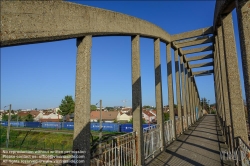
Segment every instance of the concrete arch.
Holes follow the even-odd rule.
[[[67,2],[59,1],[1,1],[1,29],[2,33],[1,42],[1,47],[8,46],[32,43],[52,41],[80,37],[88,35],[97,36],[103,35],[107,36],[112,35],[139,35],[143,37],[158,38],[162,41],[168,43],[171,41],[170,36],[168,33],[159,27],[149,22],[130,16],[116,12]]]

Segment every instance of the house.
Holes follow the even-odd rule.
[[[117,120],[118,112],[119,111],[101,111],[102,115],[101,113],[102,117],[102,122],[112,123]],[[100,111],[91,111],[90,120],[92,122],[98,122],[100,119]]]
[[[151,123],[155,121],[156,120],[156,116],[149,111],[147,110],[143,110],[142,113],[142,118],[144,118],[146,122],[147,123]]]
[[[60,122],[62,118],[62,115],[58,114],[56,111],[52,111],[44,110],[46,111],[42,111],[42,117],[40,118],[39,119],[40,122]]]
[[[127,122],[131,120],[132,118],[132,112],[131,111],[126,113],[124,113],[121,111],[120,110],[117,117],[117,121],[122,122]]]

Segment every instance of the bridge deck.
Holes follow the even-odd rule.
[[[151,166],[162,166],[168,165],[177,166],[184,165],[182,166],[195,165],[207,165],[212,166],[222,165],[222,161],[220,159],[220,144],[224,144],[219,140],[221,140],[220,131],[219,127],[216,122],[216,115],[207,115],[201,119],[197,122],[181,135],[178,139],[168,146],[166,150],[157,156],[146,165]]]

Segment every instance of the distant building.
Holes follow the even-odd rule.
[[[102,121],[105,122],[111,123],[117,120],[118,112],[119,111],[111,111],[107,112],[105,111],[101,111],[102,113]],[[90,120],[92,122],[96,122],[100,121],[100,111],[91,111]]]

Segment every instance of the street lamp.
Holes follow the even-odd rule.
[[[9,111],[8,122],[7,135],[6,144],[6,148],[8,148],[9,140],[10,126],[10,122],[11,114],[10,116],[11,110],[11,104],[4,107],[4,108],[8,106],[9,106]]]

